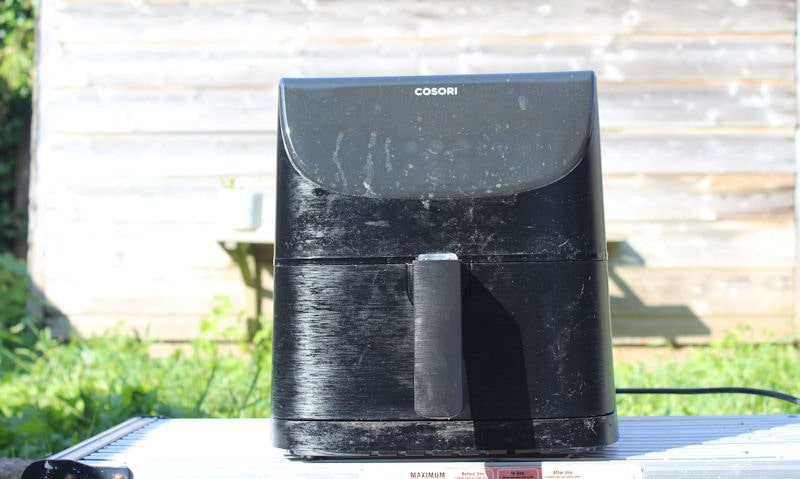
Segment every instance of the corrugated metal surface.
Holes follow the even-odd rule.
[[[423,472],[439,479],[498,479],[502,477],[584,479],[599,477],[686,478],[794,478],[800,474],[800,415],[778,415],[774,416],[664,417],[620,417],[620,439],[616,444],[577,458],[560,458],[506,461],[464,460],[433,460],[301,461],[287,458],[282,450],[270,448],[270,419],[141,419],[141,427],[110,442],[101,437],[94,441],[96,451],[71,457],[94,467],[126,465],[137,479],[166,478],[337,478],[370,479],[398,478],[413,479]]]

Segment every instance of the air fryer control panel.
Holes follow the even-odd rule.
[[[400,77],[378,82],[373,79],[283,80],[281,84],[283,138],[293,164],[308,179],[327,189],[343,194],[372,197],[418,199],[480,197],[506,195],[541,187],[566,175],[580,160],[591,132],[594,101],[593,77],[588,71],[556,76],[537,75],[533,83],[530,75],[487,75],[479,82],[465,82],[463,77]]]

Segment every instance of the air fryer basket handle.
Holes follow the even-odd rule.
[[[420,254],[412,264],[412,295],[414,303],[414,409],[420,416],[432,419],[445,419],[457,416],[463,408],[462,375],[462,310],[461,265],[457,255],[450,253]]]

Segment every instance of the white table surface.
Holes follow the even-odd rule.
[[[800,478],[800,415],[757,416],[620,417],[620,441],[577,458],[473,459],[386,460],[382,459],[305,461],[288,458],[284,451],[270,447],[270,419],[133,419],[123,428],[103,434],[48,459],[50,463],[70,457],[83,464],[98,467],[111,466],[126,467],[136,479],[175,478],[266,478],[419,479],[519,479],[664,478]],[[108,444],[97,449],[104,442]]]

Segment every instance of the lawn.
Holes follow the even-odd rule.
[[[800,351],[796,343],[789,343],[784,337],[780,341],[757,344],[747,341],[747,334],[742,331],[730,332],[724,340],[712,343],[707,347],[697,348],[671,359],[656,359],[640,363],[615,362],[615,379],[617,388],[652,388],[673,387],[678,388],[745,387],[780,391],[796,396],[800,395],[797,379],[800,375]],[[617,395],[617,407],[620,415],[722,415],[796,413],[800,412],[800,406],[772,398],[739,394],[667,395],[623,395]]]

